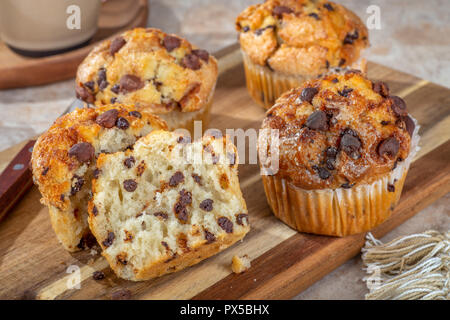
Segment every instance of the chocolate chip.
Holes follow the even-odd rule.
[[[338,83],[339,82],[338,78],[334,78],[330,81],[333,83]]]
[[[76,92],[76,97],[79,99],[91,104],[94,103],[95,99],[94,95],[85,88],[84,86],[80,85],[78,86],[77,86],[75,90]]]
[[[354,133],[351,129],[351,132],[346,133],[341,137],[340,146],[343,151],[353,159],[356,159],[360,157],[359,150],[360,146],[361,148],[361,143],[358,137],[351,133]]]
[[[389,137],[381,142],[378,147],[378,153],[382,158],[386,155],[390,157],[394,157],[397,155],[400,145],[399,141],[394,137]]]
[[[153,215],[164,220],[167,220],[168,218],[168,214],[163,212],[155,212]]]
[[[132,168],[134,165],[136,160],[134,160],[136,159],[132,156],[129,157],[124,160],[124,165],[128,168]]]
[[[326,159],[326,165],[327,169],[332,170],[336,169],[335,168],[334,163],[335,165],[335,159]]]
[[[93,176],[96,180],[98,178],[101,172],[101,170],[97,168],[93,171]]]
[[[249,31],[250,29],[250,27],[248,26],[244,26],[242,29],[244,33]]]
[[[64,201],[65,200],[65,196],[66,195],[62,194],[60,196],[60,201]]]
[[[395,186],[392,184],[388,184],[387,187],[388,192],[395,192]]]
[[[110,89],[113,93],[118,94],[120,90],[120,86],[119,84],[115,84],[110,88],[112,89]]]
[[[83,235],[83,236],[77,246],[78,248],[83,250],[84,249],[91,248],[98,243],[95,237],[90,233],[87,234]]]
[[[329,128],[327,120],[327,116],[325,112],[320,110],[314,112],[307,118],[306,125],[309,129],[325,131]]]
[[[387,97],[389,96],[389,88],[386,83],[385,83],[381,81],[378,81],[373,83],[373,90],[380,95],[386,98]]]
[[[129,123],[127,119],[123,117],[119,117],[116,122],[116,126],[120,129],[125,130],[129,128]]]
[[[353,42],[359,38],[359,34],[358,30],[354,30],[354,31],[350,33],[350,32],[346,34],[346,35],[343,41],[343,44],[353,44]]]
[[[127,93],[135,91],[144,87],[144,82],[138,77],[134,75],[128,74],[123,76],[122,76],[119,82],[120,86],[120,89],[119,89],[121,93]]]
[[[163,40],[162,43],[166,50],[170,52],[175,49],[179,47],[181,44],[181,39],[177,37],[169,35],[166,35]]]
[[[236,215],[236,220],[237,224],[242,226],[247,225],[248,225],[249,221],[248,220],[248,214],[241,213]],[[245,224],[244,222],[245,219]]]
[[[195,182],[201,186],[202,184],[201,177],[198,175],[194,173],[193,175],[192,173],[192,178],[193,178]]]
[[[199,49],[195,49],[191,51],[193,52],[192,53],[204,61],[207,62],[209,61],[209,53],[205,50]]]
[[[401,98],[397,96],[392,96],[390,97],[392,102],[391,107],[396,116],[406,116],[407,114],[406,107],[407,109],[405,101]]]
[[[94,205],[92,209],[92,212],[94,216],[97,216],[98,212],[98,210],[96,206]]]
[[[199,57],[193,54],[187,54],[182,60],[182,66],[193,70],[197,70],[201,68]]]
[[[95,271],[93,274],[93,279],[98,281],[99,280],[103,280],[105,278],[105,274],[101,271]]]
[[[73,178],[75,181],[76,182],[72,185],[70,193],[71,195],[75,195],[76,193],[80,191],[85,182],[83,178],[76,175],[75,174]]]
[[[91,91],[93,92],[95,88],[95,82],[93,81],[87,81],[89,82],[85,82],[84,85],[86,87]]]
[[[228,233],[232,233],[233,231],[233,224],[228,218],[224,217],[219,217],[217,221],[219,226]]]
[[[342,58],[341,58],[339,62],[339,67],[343,66],[346,62],[346,59]]]
[[[318,92],[318,89],[313,87],[306,87],[308,88],[304,88],[301,93],[301,99],[302,101],[311,103],[311,102],[314,97]]]
[[[112,296],[112,300],[128,300],[130,299],[132,295],[130,290],[125,289],[121,289],[121,290],[116,291],[112,293],[111,298]]]
[[[136,190],[137,186],[137,182],[132,179],[128,179],[123,182],[124,189],[129,192],[134,192]]]
[[[115,234],[112,232],[108,232],[108,234],[107,239],[102,242],[103,246],[107,247],[111,246],[115,238]]]
[[[329,3],[325,3],[323,6],[329,11],[334,11],[334,10],[333,6]]]
[[[184,182],[184,176],[182,172],[178,171],[170,178],[169,182],[169,186],[171,187],[174,187],[178,185],[180,182]]]
[[[333,147],[328,147],[325,151],[327,159],[328,158],[332,158],[332,159],[336,158],[338,152],[337,148]]]
[[[355,184],[356,183],[351,184],[348,182],[345,183],[340,186],[345,189],[349,189],[353,187]]]
[[[116,123],[118,116],[118,110],[114,109],[109,109],[111,110],[106,111],[99,115],[96,119],[96,123],[105,128],[113,128]]]
[[[73,156],[80,162],[84,163],[89,161],[93,158],[95,154],[95,150],[93,146],[90,143],[86,142],[82,142],[74,145],[69,149],[68,154],[68,155],[72,157]]]
[[[263,28],[258,28],[260,29],[257,29],[253,32],[258,36],[259,36],[267,29]]]
[[[328,69],[330,66],[330,64],[328,60],[327,61],[326,59],[325,64],[326,69]]]
[[[202,201],[199,206],[202,210],[209,212],[213,210],[213,200],[211,199],[206,199]]]
[[[317,13],[311,13],[307,15],[311,17],[312,17],[317,20],[321,20],[320,19]]]
[[[117,97],[113,97],[110,99],[110,103],[113,104],[117,102],[118,101]]]
[[[51,167],[44,167],[44,168],[41,173],[42,176],[45,176],[48,172],[50,168]]]
[[[206,239],[208,244],[213,242],[216,241],[216,238],[214,234],[205,229],[204,231],[205,235],[205,239]]]
[[[382,120],[380,123],[381,123],[381,125],[385,126],[389,124],[391,122],[389,121]]]
[[[128,261],[126,259],[126,254],[122,254],[124,253],[117,255],[116,257],[117,261],[123,265],[127,265]],[[131,239],[128,240],[130,241],[132,240],[132,236],[130,234],[131,238]]]
[[[338,91],[338,94],[344,97],[348,97],[348,94],[352,92],[354,90],[351,88],[349,88],[345,86],[341,91]]]
[[[183,222],[187,222],[189,218],[189,214],[186,208],[186,206],[183,202],[182,197],[180,197],[180,199],[175,203],[174,207],[174,211],[176,216],[179,220]]]
[[[407,131],[411,138],[412,136],[415,128],[415,124],[413,120],[407,115],[408,116],[403,116],[402,119],[404,121],[406,128]]]
[[[97,83],[99,87],[100,91],[101,90],[105,89],[108,85],[109,84],[106,79],[106,69],[104,68],[100,68],[98,72],[98,78]]]
[[[165,247],[166,251],[169,251],[170,249],[169,244],[168,246],[167,242],[163,241],[161,241],[161,244]]]
[[[318,167],[318,174],[320,178],[324,180],[328,179],[331,175],[329,171],[325,168],[321,167]]]
[[[294,11],[290,8],[285,6],[275,6],[272,11],[272,15],[275,16],[279,18],[281,18],[283,14],[289,14],[293,12]]]
[[[128,114],[131,116],[138,118],[142,118],[142,114],[140,112],[136,111],[130,111]]]
[[[120,37],[117,37],[112,41],[110,45],[109,52],[112,56],[122,48],[126,43],[125,39],[123,37],[119,36]]]
[[[179,193],[180,197],[179,198],[179,202],[184,206],[188,205],[192,203],[192,196],[191,192],[187,191],[184,189],[182,189]]]

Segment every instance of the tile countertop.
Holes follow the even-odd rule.
[[[366,22],[369,16],[367,11],[370,4],[380,7],[381,29],[370,30],[371,48],[365,53],[368,59],[448,87],[450,87],[450,35],[450,6],[447,0],[335,0],[354,11]],[[149,26],[158,27],[167,32],[176,33],[186,38],[200,47],[213,52],[236,41],[236,33],[234,29],[234,21],[237,14],[249,5],[261,1],[237,0],[149,0],[150,6]],[[44,131],[74,99],[73,79],[49,85],[0,91],[0,151]],[[367,290],[362,280],[361,261],[359,255],[345,264],[297,296],[296,299],[363,299]],[[422,231],[433,228],[442,231],[450,227],[450,193],[442,198],[390,233],[382,240],[389,240],[397,236]]]

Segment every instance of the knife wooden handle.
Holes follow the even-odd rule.
[[[18,201],[32,185],[32,173],[29,165],[30,165],[31,156],[33,147],[36,141],[32,140],[27,143],[14,158],[0,175],[0,221],[5,217],[7,213]]]

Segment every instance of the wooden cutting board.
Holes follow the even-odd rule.
[[[29,86],[40,85],[67,79],[74,77],[78,66],[95,45],[107,38],[112,38],[123,31],[137,27],[143,27],[147,24],[147,20],[149,11],[147,0],[108,0],[102,4],[99,15],[98,30],[91,40],[90,44],[84,47],[64,53],[40,58],[31,58],[22,56],[15,53],[4,43],[0,40],[0,89],[4,89]]]
[[[106,262],[98,253],[82,252],[70,254],[59,245],[50,225],[47,209],[39,203],[40,194],[34,186],[0,224],[0,298],[14,299],[25,298],[52,299],[110,299],[112,292],[125,288],[130,290],[134,299],[266,299],[291,298],[358,253],[364,242],[364,234],[341,238],[300,234],[278,221],[271,213],[266,201],[257,164],[239,166],[241,187],[248,206],[252,229],[243,241],[217,255],[183,271],[156,279],[137,283],[118,279],[109,268]],[[421,148],[409,172],[401,199],[391,218],[372,232],[377,237],[382,236],[446,193],[450,191],[450,90],[443,87],[370,62],[369,67],[369,77],[375,80],[382,79],[388,83],[393,94],[404,97],[412,114],[420,122]],[[214,99],[211,126],[218,129],[233,128],[258,128],[264,116],[264,110],[251,100],[246,90],[240,53],[237,46],[232,46],[218,53],[220,75]],[[230,264],[233,254],[249,254],[252,261],[251,270],[239,275],[231,273]],[[81,281],[80,289],[68,289],[67,284],[75,274],[66,273],[70,265],[79,267]],[[0,170],[4,168],[21,145],[0,153]],[[104,280],[96,281],[91,277],[94,270],[102,270],[107,275]]]

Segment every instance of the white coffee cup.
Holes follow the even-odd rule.
[[[101,3],[101,0],[0,0],[0,35],[2,40],[14,50],[22,54],[36,56],[52,54],[62,52],[82,45],[89,41],[95,33],[97,29],[98,16]]]

